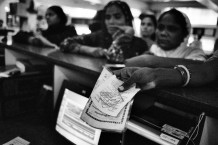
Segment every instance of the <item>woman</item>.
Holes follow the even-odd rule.
[[[76,31],[74,27],[75,26],[66,26],[67,21],[67,17],[65,13],[63,11],[61,7],[57,6],[52,6],[47,9],[45,17],[48,25],[48,29],[44,30],[45,31],[38,32],[34,34],[20,31],[14,38],[15,41],[27,43],[35,45],[42,45],[52,47],[56,47],[60,45],[60,44],[65,38],[70,37],[77,35]]]
[[[172,67],[176,65],[177,64],[202,63],[206,58],[206,56],[204,52],[201,48],[195,47],[191,47],[187,46],[191,26],[188,17],[181,12],[173,8],[174,9],[172,9],[161,14],[158,20],[158,22],[156,34],[156,44],[151,45],[150,52],[154,55],[144,55],[136,57],[126,60],[126,66],[130,66],[151,67]]]
[[[60,49],[65,52],[71,52],[85,54],[90,55],[96,57],[101,57],[105,56],[112,62],[118,63],[123,62],[124,59],[133,57],[141,54],[147,50],[147,44],[141,39],[134,36],[134,32],[132,27],[132,23],[133,17],[130,10],[129,6],[125,2],[121,1],[110,1],[104,8],[104,15],[103,19],[104,23],[102,30],[86,35],[71,38],[67,39],[61,44]]]
[[[155,40],[155,34],[157,25],[157,21],[155,16],[151,14],[148,14],[142,13],[139,17],[141,21],[141,23],[140,30],[142,39],[146,41],[149,48],[151,47]]]
[[[157,39],[157,45],[153,45],[150,50],[154,55],[158,56],[176,58],[182,58],[200,60],[205,60],[205,55],[202,49],[194,47],[188,47],[187,45],[189,36],[191,29],[191,25],[189,20],[188,17],[181,12],[173,8],[174,9],[172,9],[161,14],[158,20],[157,31],[156,35]]]

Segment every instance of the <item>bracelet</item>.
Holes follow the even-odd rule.
[[[191,74],[187,67],[183,65],[177,65],[173,68],[179,71],[182,77],[183,85],[182,84],[183,87],[187,86],[190,81],[191,78]]]

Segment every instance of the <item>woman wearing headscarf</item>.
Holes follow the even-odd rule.
[[[60,49],[65,52],[71,52],[90,55],[96,57],[101,57],[106,56],[107,59],[112,62],[123,62],[125,58],[130,58],[141,54],[148,50],[147,44],[143,40],[139,38],[134,36],[134,31],[132,27],[132,23],[133,17],[128,4],[122,1],[110,1],[104,8],[103,22],[103,26],[102,30],[86,35],[82,35],[82,36],[65,39],[65,41],[60,45]]]
[[[187,16],[181,12],[173,8],[174,9],[172,9],[161,14],[158,20],[158,22],[156,34],[156,43],[151,46],[150,51],[153,55],[145,55],[126,60],[126,66],[137,66],[158,67],[172,67],[177,64],[202,63],[206,58],[206,56],[204,52],[201,48],[195,47],[191,47],[187,45],[191,29],[191,25],[189,20]]]
[[[152,52],[157,56],[167,57],[178,58],[182,58],[200,60],[205,60],[205,55],[202,49],[195,47],[188,47],[187,45],[191,30],[191,25],[189,20],[187,16],[181,12],[175,9],[170,9],[172,10],[167,11],[162,14],[161,15],[158,20],[157,33],[157,44],[152,46],[153,47],[149,50]]]
[[[21,32],[16,35],[15,35],[14,39],[15,41],[27,43],[35,45],[42,45],[46,46],[55,47],[59,46],[60,44],[65,38],[70,37],[77,35],[76,31],[74,27],[75,26],[68,26],[66,25],[67,21],[67,17],[62,8],[58,6],[52,6],[47,9],[45,16],[48,26],[49,27],[45,30],[43,30],[34,34],[32,33],[21,33]]]

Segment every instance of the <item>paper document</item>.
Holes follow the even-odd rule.
[[[128,90],[124,92],[120,93],[117,88],[123,83],[121,80],[117,79],[115,75],[106,68],[104,68],[97,81],[92,92],[88,102],[85,107],[81,116],[82,121],[83,120],[90,125],[97,128],[106,130],[122,132],[125,128],[126,121],[128,120],[130,111],[131,110],[131,106],[133,102],[132,99],[134,96],[139,90],[133,86]]]
[[[117,79],[115,75],[110,76],[105,73],[107,75],[102,75],[105,76],[108,78],[106,81],[103,77],[102,80],[105,80],[102,84],[94,88],[92,93],[91,96],[93,102],[98,109],[106,114],[113,116],[117,116],[118,114],[121,110],[135,95],[140,89],[136,88],[135,85],[133,86],[129,89],[127,91],[121,92],[118,91],[118,87],[122,84],[124,82],[118,79]]]

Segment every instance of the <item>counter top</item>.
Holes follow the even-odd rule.
[[[45,60],[51,63],[59,65],[65,67],[69,69],[75,69],[81,71],[88,71],[93,75],[98,76],[102,70],[103,67],[106,63],[106,59],[100,58],[96,58],[89,56],[82,55],[70,53],[64,53],[60,51],[53,48],[42,47],[38,47],[30,45],[23,44],[17,43],[13,43],[12,45],[8,45],[4,43],[0,43],[0,48],[5,48],[16,51],[20,53],[24,54],[41,59]]]
[[[157,89],[144,92],[142,93],[146,94],[150,94],[155,97],[155,99],[159,101],[179,109],[191,111],[195,112],[204,112],[208,115],[213,117],[218,118],[218,82],[217,84],[213,84],[205,86],[193,88],[179,88],[161,89]],[[61,51],[50,48],[38,47],[27,45],[15,43],[11,45],[7,45],[3,43],[0,43],[0,48],[4,48],[18,52],[24,54],[30,55],[63,67],[70,69],[78,70],[84,72],[88,72],[96,77],[101,73],[102,67],[106,64],[106,60],[104,59],[81,55],[75,54],[69,54],[61,52]],[[139,101],[143,107],[144,102],[143,101]],[[143,96],[146,97],[146,95]]]
[[[165,89],[159,90],[155,92],[157,97],[160,102],[163,102],[179,109],[183,110],[187,110],[187,111],[200,114],[200,113],[205,112],[207,116],[212,116],[216,118],[218,118],[218,83],[214,83],[206,86],[198,87],[177,88]]]

